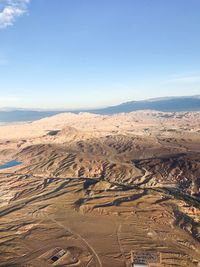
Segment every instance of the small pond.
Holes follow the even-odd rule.
[[[0,164],[0,169],[5,169],[20,165],[21,164],[23,163],[21,162],[19,162],[15,160],[11,160],[13,161],[10,161],[1,165]]]

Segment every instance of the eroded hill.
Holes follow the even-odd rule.
[[[8,126],[0,128],[1,141],[0,146],[2,163],[14,159],[23,164],[17,166],[0,170],[0,184],[1,188],[0,217],[1,234],[0,245],[0,266],[101,266],[106,267],[119,266],[131,266],[131,261],[147,263],[151,266],[199,266],[200,258],[200,194],[200,113],[164,113],[147,111],[127,114],[104,116],[89,114],[63,114],[29,124]]]

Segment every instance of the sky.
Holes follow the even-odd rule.
[[[0,107],[25,107],[55,109],[71,108],[72,109],[101,107],[118,104],[123,102],[165,96],[194,95],[200,94],[200,0],[79,0],[0,0]]]

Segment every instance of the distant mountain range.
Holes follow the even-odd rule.
[[[153,110],[165,112],[175,112],[200,111],[200,95],[196,95],[198,96],[191,96],[175,97],[171,97],[157,98],[139,101],[132,101],[120,104],[120,105],[113,106],[102,109],[95,110],[93,111],[94,113],[105,114],[111,114],[125,112],[130,112],[140,110]]]
[[[14,122],[27,121],[31,121],[54,115],[65,112],[72,112],[76,113],[83,112],[89,112],[99,114],[112,114],[126,112],[124,113],[140,110],[153,110],[165,112],[179,112],[196,111],[200,111],[200,94],[195,96],[173,97],[157,98],[139,101],[132,101],[124,103],[118,105],[105,108],[89,110],[78,110],[74,111],[70,110],[45,111],[37,110],[26,109],[8,108],[4,108],[0,109],[0,122]]]

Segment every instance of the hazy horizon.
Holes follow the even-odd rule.
[[[126,101],[108,105],[106,106],[94,106],[82,107],[80,106],[76,108],[65,107],[61,108],[55,108],[35,107],[31,107],[13,106],[1,106],[1,103],[0,106],[0,111],[4,111],[17,109],[18,110],[43,111],[77,111],[81,110],[86,111],[96,109],[101,109],[109,107],[116,106],[130,102],[151,101],[157,100],[155,101],[163,100],[173,98],[187,98],[200,97],[200,95],[178,95],[172,95],[170,96],[164,96],[152,98],[141,99],[135,100],[137,99],[130,99]]]

